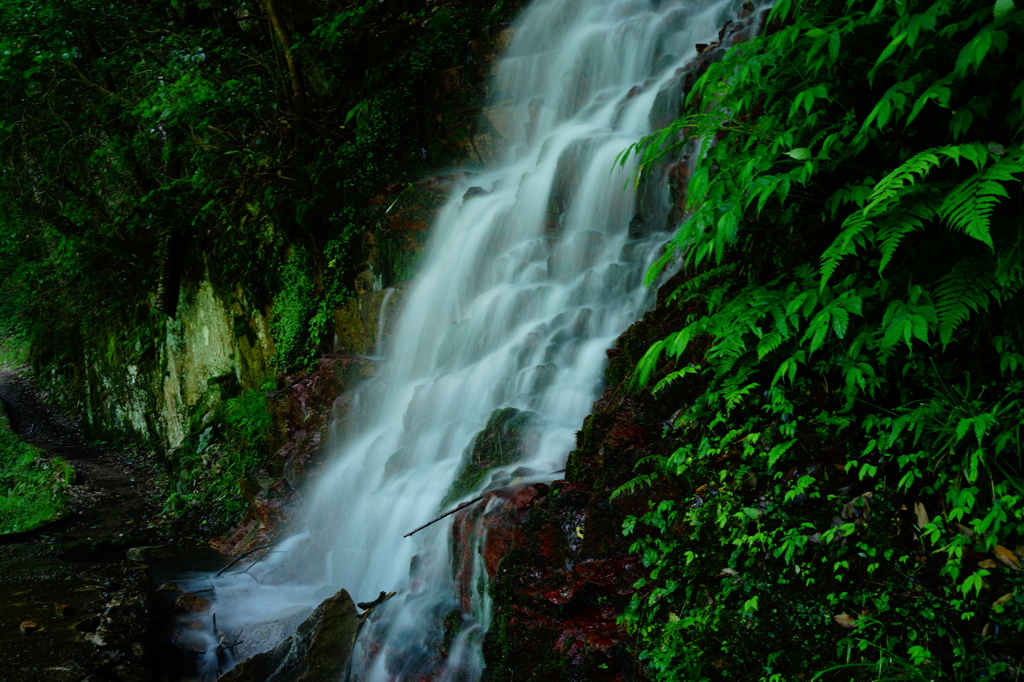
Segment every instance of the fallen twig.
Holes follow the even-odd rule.
[[[484,496],[482,495],[469,501],[463,503],[454,509],[442,514],[425,524],[402,536],[404,537],[408,537],[421,530],[452,514],[453,514],[481,500]]]
[[[219,577],[226,571],[246,557],[258,551],[275,546],[278,543],[270,543],[255,548],[243,553],[230,562],[230,563],[218,572],[215,577]]]
[[[395,591],[387,592],[381,591],[379,597],[372,602],[358,603],[357,607],[363,610],[357,614],[357,615],[361,622],[373,611],[376,606],[393,597],[397,594]]]
[[[380,591],[379,596],[374,600],[370,602],[363,602],[355,604],[361,609],[366,609],[371,608],[383,602],[388,597],[388,593],[385,591]]]

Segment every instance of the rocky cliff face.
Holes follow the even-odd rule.
[[[681,396],[632,395],[625,386],[636,362],[650,344],[677,324],[682,313],[659,306],[621,336],[609,352],[608,385],[577,437],[577,449],[570,453],[564,478],[545,485],[534,485],[489,493],[503,501],[487,514],[485,550],[488,559],[494,615],[485,643],[486,680],[525,679],[596,680],[646,680],[627,635],[617,621],[634,591],[633,585],[644,571],[640,558],[630,552],[630,541],[621,534],[624,517],[645,512],[651,499],[676,492],[660,486],[612,496],[621,485],[643,470],[634,468],[643,458],[671,446],[662,439],[663,427]]]
[[[84,419],[94,432],[118,433],[159,446],[174,448],[179,446],[189,431],[190,411],[208,405],[234,390],[256,388],[270,372],[274,345],[268,328],[267,312],[256,309],[241,291],[218,291],[205,271],[200,278],[182,287],[175,317],[160,321],[156,328],[139,332],[137,339],[126,339],[124,329],[103,329],[83,351]]]

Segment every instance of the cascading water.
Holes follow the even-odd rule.
[[[294,521],[293,534],[271,555],[245,573],[215,577],[217,626],[273,645],[274,631],[293,626],[322,600],[343,586],[358,600],[370,600],[382,590],[398,590],[398,595],[379,609],[360,637],[376,642],[354,656],[359,680],[408,679],[436,662],[441,617],[458,606],[450,565],[448,523],[437,523],[407,539],[402,535],[434,518],[458,473],[463,455],[495,409],[509,407],[535,414],[528,450],[515,465],[484,478],[483,484],[556,478],[574,444],[574,436],[600,390],[606,349],[640,314],[650,299],[640,280],[665,235],[630,236],[636,198],[628,171],[612,172],[618,154],[649,131],[650,112],[658,94],[681,64],[695,56],[694,44],[712,40],[736,3],[719,0],[537,0],[519,19],[509,51],[500,64],[493,89],[509,148],[502,164],[467,176],[440,214],[422,268],[410,290],[382,371],[361,393],[344,442],[335,444],[333,460],[312,487],[304,513]],[[485,589],[477,585],[469,626],[452,646],[446,669],[475,680],[483,668],[478,644],[489,618]],[[455,674],[436,670],[436,680]]]

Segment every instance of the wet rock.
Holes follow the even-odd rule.
[[[586,168],[588,158],[594,147],[593,141],[581,140],[573,143],[563,151],[559,157],[552,193],[546,232],[551,240],[559,239],[562,234],[562,216],[574,200],[581,181],[581,169]]]
[[[359,624],[356,607],[348,593],[343,589],[316,608],[293,635],[268,652],[257,654],[247,659],[219,679],[226,682],[334,682],[346,667],[351,654]]]
[[[516,134],[514,127],[515,123],[518,119],[517,112],[517,107],[510,105],[495,105],[497,106],[486,107],[481,111],[482,115],[488,122],[497,134],[506,142],[514,138]]]
[[[561,245],[548,260],[548,271],[553,278],[566,277],[572,277],[576,273],[586,270],[594,266],[605,244],[605,237],[601,233],[591,230],[584,230],[576,234],[571,243]]]
[[[536,414],[509,407],[496,410],[491,414],[485,427],[476,436],[471,446],[464,451],[459,475],[452,484],[442,501],[442,507],[446,507],[476,489],[487,473],[496,468],[509,465],[519,460],[524,452],[530,448],[532,441],[537,435],[533,429],[538,418]]]
[[[412,450],[403,447],[392,454],[388,459],[385,465],[384,474],[385,480],[392,478],[396,474],[404,470],[410,461],[412,456]]]
[[[471,613],[478,587],[475,581],[475,567],[478,555],[483,557],[485,571],[489,579],[493,579],[502,559],[510,553],[511,548],[522,542],[520,523],[527,510],[538,497],[546,493],[548,489],[545,484],[531,484],[498,489],[484,494],[483,499],[456,514],[451,526],[452,566],[458,599],[463,613]]]
[[[338,347],[354,355],[376,355],[381,346],[391,337],[400,311],[405,299],[405,287],[398,287],[363,293],[353,298],[342,308],[334,312],[335,333]]]
[[[194,614],[204,613],[210,610],[211,605],[210,601],[196,594],[189,592],[182,592],[175,600],[174,605],[177,609]]]
[[[472,151],[470,157],[473,162],[482,165],[489,165],[498,161],[504,153],[507,147],[506,141],[495,132],[484,132],[473,135],[471,143]]]
[[[477,196],[481,196],[489,194],[489,192],[481,187],[477,186],[473,186],[466,191],[463,196],[463,202],[473,197]]]
[[[607,504],[605,496],[565,481],[557,481],[542,495],[537,495],[504,517],[514,525],[507,529],[501,517],[494,514],[486,525],[485,560],[489,574],[493,573],[491,589],[495,611],[485,642],[485,680],[503,680],[514,674],[517,679],[616,680],[635,669],[628,633],[616,622],[643,567],[638,558],[631,556],[620,531],[622,514]]]
[[[609,501],[611,492],[643,470],[635,467],[640,459],[672,444],[661,436],[673,410],[701,391],[697,376],[672,385],[664,395],[630,394],[620,388],[652,341],[662,337],[694,311],[662,306],[626,331],[609,352],[608,386],[577,436],[577,447],[568,457],[566,479],[548,485],[494,490],[477,505],[459,514],[453,526],[453,569],[464,609],[474,595],[472,563],[479,555],[491,580],[492,622],[484,642],[485,681],[515,679],[602,680],[646,680],[625,629],[617,623],[644,571],[640,558],[629,552],[630,539],[620,533],[625,516],[645,513],[649,496],[678,497],[682,491],[657,488],[624,493]],[[658,296],[663,300],[686,276],[681,275],[665,284]],[[659,479],[657,486],[671,485]]]

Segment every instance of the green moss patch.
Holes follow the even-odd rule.
[[[487,473],[498,467],[507,466],[519,460],[526,449],[538,417],[535,413],[508,407],[496,410],[491,414],[485,427],[476,436],[472,445],[464,451],[460,473],[449,489],[442,502],[442,507],[446,507],[477,488]]]

